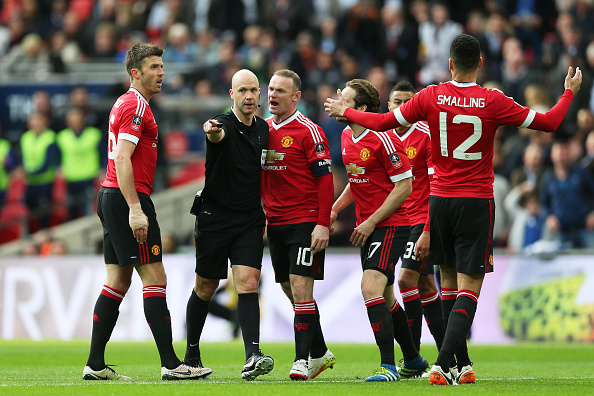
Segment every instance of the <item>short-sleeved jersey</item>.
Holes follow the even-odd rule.
[[[128,92],[118,98],[109,115],[109,123],[108,162],[105,180],[101,184],[106,187],[119,188],[114,161],[117,144],[122,139],[129,141],[137,145],[131,158],[136,191],[150,195],[153,190],[153,183],[157,159],[158,128],[148,102],[137,89],[130,88]]]
[[[357,226],[369,218],[384,202],[394,187],[394,183],[412,177],[410,164],[399,139],[392,132],[377,132],[366,129],[359,137],[354,138],[350,126],[343,130],[341,138],[342,158],[347,171],[351,191],[355,200],[356,208]],[[376,225],[376,227],[389,226],[405,226],[410,225],[407,210],[401,205],[388,217]]]
[[[532,110],[520,105],[497,89],[485,89],[474,83],[459,83],[451,80],[450,82],[429,86],[416,94],[405,104],[393,110],[394,115],[400,124],[407,126],[418,121],[426,120],[429,124],[432,146],[432,159],[435,172],[431,186],[431,195],[446,197],[460,197],[493,198],[494,173],[492,164],[494,135],[500,125],[509,125],[524,129],[531,124],[536,113]]]
[[[407,209],[411,225],[423,224],[426,222],[428,213],[430,192],[430,182],[429,175],[433,175],[433,167],[431,157],[431,139],[429,131],[429,126],[424,122],[417,122],[410,127],[406,133],[401,136],[394,130],[393,132],[402,143],[404,151],[408,157],[412,170],[413,179],[412,182],[412,192],[402,205]]]
[[[266,162],[263,167],[262,186],[265,212],[269,224],[276,225],[318,221],[319,206],[318,199],[318,177],[331,174],[331,160],[327,138],[321,128],[297,110],[293,115],[279,124],[275,123],[272,116],[266,120],[269,126],[269,141]]]

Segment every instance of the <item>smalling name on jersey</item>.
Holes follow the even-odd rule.
[[[470,107],[485,108],[485,98],[480,98],[460,97],[445,95],[438,95],[437,100],[437,105],[447,105],[461,107]]]

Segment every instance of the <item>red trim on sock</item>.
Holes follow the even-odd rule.
[[[442,288],[442,300],[455,300],[457,297],[458,291],[459,290],[455,289]]]
[[[381,297],[376,297],[365,300],[365,306],[368,307],[380,304],[385,304],[385,300],[384,297],[380,296]]]
[[[477,305],[479,296],[478,294],[470,290],[460,290],[457,296],[458,298],[464,296],[471,298]]]
[[[295,306],[294,310],[295,314],[316,314],[316,305],[315,300],[313,300],[309,302],[295,303],[294,306]]]
[[[417,286],[412,286],[414,287],[410,287],[401,289],[400,290],[401,295],[404,303],[409,302],[414,300],[420,298],[420,295]]]
[[[166,285],[150,285],[143,288],[143,298],[154,297],[161,297],[166,298]]]
[[[100,294],[113,299],[119,302],[121,302],[125,296],[125,292],[119,291],[106,285],[104,285],[102,290]]]
[[[424,306],[430,304],[439,299],[439,295],[437,291],[433,292],[435,293],[431,293],[421,296],[422,305]]]
[[[398,311],[401,308],[398,302],[399,301],[395,301],[395,302],[391,308],[390,307],[390,312],[392,315]]]

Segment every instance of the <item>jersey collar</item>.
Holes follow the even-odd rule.
[[[352,130],[351,133],[352,141],[355,143],[357,143],[367,135],[370,131],[369,129],[365,129],[361,135],[359,135],[356,139],[352,133]]]
[[[478,84],[475,82],[458,82],[454,80],[451,80],[450,83],[458,87],[470,87],[475,86]]]
[[[274,121],[274,119],[272,119],[272,126],[273,126],[275,130],[277,130],[293,121],[294,120],[301,114],[299,110],[296,110],[295,113],[280,123],[278,124],[277,125]]]
[[[416,128],[416,123],[415,123],[408,129],[406,133],[402,135],[402,136],[397,133],[396,129],[393,129],[395,135],[402,141],[406,140],[410,135]]]
[[[245,125],[237,115],[235,112],[234,106],[231,107],[231,112],[234,114],[237,119],[241,124]],[[256,122],[256,117],[254,114],[253,119],[253,121]]]
[[[128,91],[129,92],[131,91],[136,94],[137,98],[138,97],[144,102],[148,105],[148,101],[146,99],[136,88],[130,87]]]

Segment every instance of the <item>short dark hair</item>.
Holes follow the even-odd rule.
[[[125,59],[124,64],[129,75],[132,76],[131,73],[132,69],[142,70],[142,65],[145,59],[146,58],[152,56],[162,57],[164,50],[156,45],[149,43],[137,43],[127,51]]]
[[[480,44],[476,38],[467,34],[459,34],[452,42],[450,48],[450,56],[457,71],[464,73],[473,71],[477,69],[480,61]]]
[[[416,91],[414,87],[410,82],[406,81],[398,81],[392,88],[389,95],[391,97],[392,93],[397,91],[400,92],[410,92],[414,95]]]
[[[295,92],[296,92],[301,90],[301,80],[298,74],[295,72],[291,70],[287,69],[280,69],[282,70],[278,70],[272,75],[283,77],[290,78],[293,80],[293,84],[295,88]]]
[[[361,105],[366,105],[367,107],[366,111],[369,112],[379,113],[381,109],[381,102],[379,94],[375,86],[368,81],[363,79],[354,79],[347,82],[345,86],[352,88],[356,93],[354,100],[356,108],[363,106]]]

